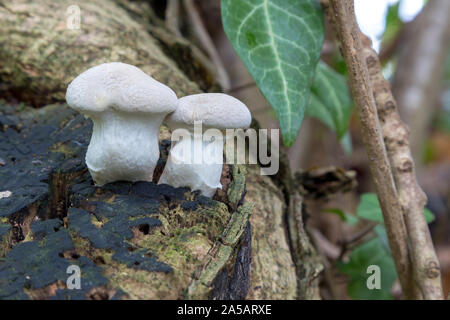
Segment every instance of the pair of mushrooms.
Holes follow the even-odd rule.
[[[228,95],[217,93],[210,93],[191,95],[178,99],[175,93],[170,88],[154,79],[135,66],[117,62],[113,62],[92,67],[78,76],[69,84],[66,94],[66,100],[69,106],[92,119],[94,124],[92,136],[86,155],[86,163],[95,184],[100,186],[115,181],[152,181],[155,167],[159,158],[159,147],[158,136],[160,127],[166,116],[169,127],[172,131],[181,128],[188,131],[190,135],[173,145],[166,165],[158,183],[163,183],[178,187],[188,186],[193,190],[200,190],[204,196],[212,197],[217,188],[221,188],[220,179],[222,169],[223,143],[219,138],[212,142],[203,140],[194,129],[194,124],[200,122],[204,129],[212,128],[221,129],[247,128],[251,121],[250,112],[242,102]],[[191,150],[191,146],[200,140],[201,151],[212,144],[216,151],[214,160],[203,163],[190,161],[197,151],[194,146],[191,159],[182,158],[181,152]]]

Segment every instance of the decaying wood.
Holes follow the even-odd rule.
[[[254,213],[250,219],[253,232],[252,237],[253,250],[260,253],[254,256],[252,263],[251,284],[249,291],[249,299],[296,299],[298,288],[296,278],[296,271],[293,259],[287,238],[285,233],[279,233],[279,226],[283,226],[287,207],[284,198],[284,196],[279,187],[270,178],[258,175],[259,168],[250,168],[251,173],[247,178],[247,200],[254,204]]]
[[[340,41],[342,53],[347,64],[352,94],[355,99],[361,124],[363,138],[370,163],[370,168],[380,202],[391,248],[399,277],[405,296],[411,298],[442,299],[439,265],[433,247],[423,213],[426,197],[416,182],[413,159],[410,154],[407,130],[400,119],[387,81],[383,78],[376,53],[364,47],[354,13],[353,0],[330,0],[330,19],[334,25],[336,34]]]
[[[0,143],[5,162],[0,171],[2,186],[7,192],[0,200],[0,234],[2,253],[0,264],[0,299],[112,299],[151,299],[210,298],[213,294],[244,299],[248,292],[251,252],[249,248],[250,228],[246,228],[252,205],[242,199],[245,192],[245,178],[243,170],[232,170],[229,181],[242,181],[228,186],[228,191],[240,199],[236,204],[231,198],[225,203],[202,197],[186,188],[174,188],[149,182],[118,182],[101,187],[95,187],[84,163],[84,157],[92,129],[92,123],[65,105],[56,104],[42,108],[18,112],[13,106],[1,105],[0,122],[1,126]],[[70,290],[66,287],[67,267],[73,263],[81,268],[82,285],[80,290]],[[243,281],[234,273],[235,268],[248,277]],[[168,136],[168,130],[163,128],[161,136]],[[209,263],[208,257],[214,258],[215,264]],[[197,287],[192,293],[190,287]]]
[[[311,168],[311,169],[295,173],[294,177],[296,186],[300,189],[303,196],[308,199],[317,199],[322,198],[326,199],[333,195],[340,192],[344,193],[352,190],[357,187],[356,172],[351,170],[346,171],[346,170],[332,166],[319,168]]]

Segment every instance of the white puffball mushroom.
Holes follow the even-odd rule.
[[[190,134],[173,144],[165,168],[157,184],[167,184],[176,187],[189,187],[193,190],[200,190],[205,197],[212,197],[218,188],[222,187],[220,181],[223,163],[223,157],[224,139],[202,139],[202,132],[197,132],[194,128],[195,123],[201,122],[203,131],[213,128],[223,133],[224,129],[248,128],[251,122],[251,114],[245,104],[231,96],[219,93],[203,93],[184,97],[179,99],[177,110],[169,116],[167,122],[172,132],[177,129],[187,129]],[[200,158],[200,163],[196,161]]]
[[[126,181],[151,181],[154,169],[159,158],[159,149],[158,136],[160,127],[165,116],[177,108],[178,100],[176,95],[170,88],[154,79],[135,66],[117,62],[112,62],[99,65],[91,68],[77,76],[69,85],[66,94],[66,100],[68,105],[93,120],[93,131],[86,155],[86,163],[95,184],[101,186],[107,183],[121,180]]]

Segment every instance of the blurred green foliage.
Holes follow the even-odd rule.
[[[347,262],[338,261],[338,270],[349,277],[349,282],[347,290],[348,295],[354,299],[393,299],[390,292],[397,277],[395,266],[389,247],[386,231],[383,221],[382,211],[376,194],[372,193],[365,193],[361,197],[356,216],[345,213],[338,209],[327,209],[326,212],[332,213],[338,215],[343,221],[352,226],[358,224],[362,219],[378,223],[373,229],[375,236],[365,241],[352,250]],[[369,289],[366,282],[370,274],[366,269],[371,265],[375,265],[379,267],[381,271],[381,289]],[[427,223],[431,223],[434,219],[434,216],[429,209],[425,209],[424,213]]]

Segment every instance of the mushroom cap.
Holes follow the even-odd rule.
[[[127,112],[169,113],[174,111],[177,107],[177,96],[169,87],[157,81],[138,68],[128,64],[117,62],[111,62],[98,65],[87,70],[76,77],[69,85],[66,94],[66,100],[69,106],[83,113],[94,113],[101,112],[111,109]]]
[[[202,126],[220,129],[227,129],[248,128],[251,122],[251,115],[246,105],[239,100],[231,96],[221,93],[203,93],[183,97],[179,99],[177,110],[169,116],[168,120],[170,127],[175,127],[180,126],[184,127],[194,125],[194,121],[202,121]]]

